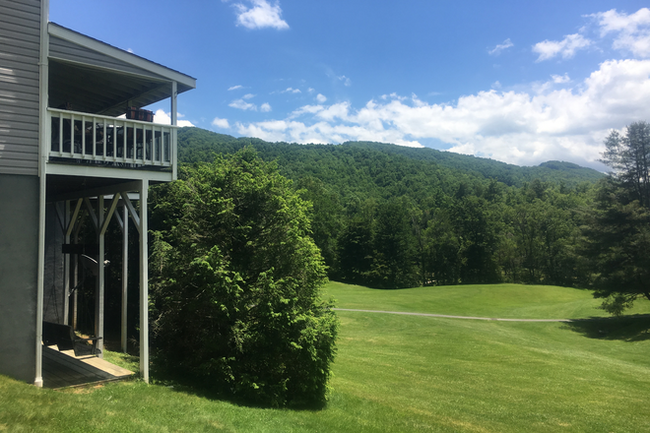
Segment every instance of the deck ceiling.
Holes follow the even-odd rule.
[[[72,110],[110,116],[118,116],[125,113],[128,106],[144,107],[167,98],[171,97],[171,82],[116,72],[59,60],[51,60],[49,67],[49,106],[54,108],[63,107],[68,103]]]

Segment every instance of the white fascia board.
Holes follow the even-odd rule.
[[[196,79],[184,74],[161,65],[98,40],[61,26],[51,21],[48,25],[48,33],[52,36],[60,38],[89,49],[114,58],[137,67],[147,70],[171,81],[174,81],[182,85],[192,89],[196,88]]]
[[[118,179],[145,179],[151,182],[169,182],[174,181],[172,171],[153,171],[128,168],[100,167],[89,165],[57,163],[48,163],[46,166],[46,174],[53,174],[92,177],[98,177]]]

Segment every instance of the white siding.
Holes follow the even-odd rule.
[[[23,0],[19,2],[13,1],[0,1],[0,173],[38,175],[39,105],[39,67],[40,15],[40,0]]]

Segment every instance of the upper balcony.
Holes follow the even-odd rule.
[[[177,94],[195,88],[195,79],[166,67],[53,23],[48,23],[48,77],[46,89],[47,108],[44,112],[41,127],[41,158],[46,164],[46,173],[121,178],[147,177],[153,180],[168,181],[176,178],[176,128]],[[169,99],[172,125],[155,124],[149,119],[145,121],[126,118],[125,113],[132,107],[143,107]]]
[[[48,161],[72,164],[82,164],[102,167],[171,171],[176,163],[175,158],[176,153],[175,144],[176,126],[155,124],[147,121],[132,120],[66,110],[49,108],[47,124],[51,129],[48,157]]]

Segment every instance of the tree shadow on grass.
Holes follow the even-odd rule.
[[[212,386],[204,379],[198,378],[157,368],[154,363],[151,370],[152,376],[155,376],[155,380],[159,385],[168,387],[174,391],[192,395],[210,400],[215,400],[227,402],[242,407],[266,409],[282,409],[298,411],[306,411],[317,412],[325,409],[327,405],[327,400],[301,403],[302,402],[292,402],[283,406],[279,406],[262,401],[252,401],[234,395],[226,390],[221,389],[217,386]]]
[[[590,338],[605,340],[619,340],[629,342],[634,342],[650,340],[650,315],[631,315],[629,316],[615,317],[595,318],[576,320],[566,324],[566,328]]]

